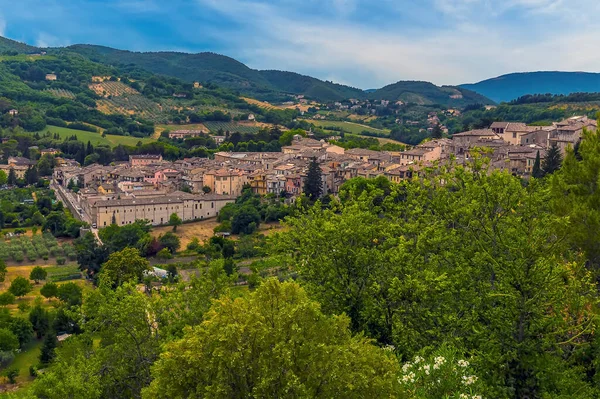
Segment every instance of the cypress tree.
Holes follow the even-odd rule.
[[[439,123],[435,125],[432,131],[432,133],[431,137],[434,139],[441,139],[443,136],[443,131]]]
[[[55,349],[58,345],[58,341],[56,337],[56,333],[52,330],[47,332],[47,333],[44,339],[40,355],[40,362],[44,364],[48,364],[54,359],[55,355]]]
[[[307,178],[305,179],[303,191],[312,201],[314,201],[320,198],[323,192],[322,187],[322,172],[316,158],[313,157],[309,166]]]
[[[547,153],[543,163],[543,172],[545,175],[554,173],[556,171],[561,168],[562,162],[562,156],[558,147],[554,142]]]
[[[10,185],[16,185],[17,181],[16,174],[13,168],[10,168],[7,180],[7,183]]]
[[[537,178],[541,178],[544,176],[541,167],[540,151],[537,151],[536,158],[533,167],[532,173],[532,177]]]

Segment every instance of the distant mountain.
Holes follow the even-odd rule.
[[[439,87],[429,82],[415,81],[400,81],[377,90],[368,94],[368,98],[374,100],[385,100],[409,102],[426,105],[434,104],[438,104],[446,106],[455,106],[459,107],[468,104],[478,103],[485,104],[491,104],[494,102],[484,96],[460,87],[446,86]]]
[[[492,99],[497,102],[505,102],[510,101],[527,94],[567,94],[582,92],[586,93],[595,92],[600,92],[600,73],[572,72],[531,72],[527,73],[517,73],[509,74],[486,80],[473,84],[464,84],[459,87],[471,90]]]

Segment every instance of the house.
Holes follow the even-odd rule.
[[[45,79],[45,80],[50,81],[56,81],[57,79],[57,75],[53,73],[49,73],[51,74],[46,74]]]
[[[8,112],[9,115],[13,116],[17,116],[19,112],[18,111],[17,109],[10,109]]]
[[[255,121],[255,115],[253,114],[249,114],[248,116],[248,120],[251,121]]]
[[[206,172],[203,177],[204,181],[204,185],[211,188],[211,193],[222,195],[228,195],[236,197],[241,195],[244,185],[248,183],[248,176],[245,172],[223,169],[218,170],[214,170]]]
[[[163,159],[161,155],[156,155],[147,154],[143,155],[129,155],[129,162],[131,167],[147,166],[153,164],[161,163]]]
[[[464,154],[471,146],[478,142],[483,141],[492,140],[500,138],[498,134],[491,129],[478,129],[469,131],[456,134],[452,135],[452,142],[455,154],[460,155]]]
[[[60,150],[52,148],[46,148],[48,149],[44,149],[40,150],[40,152],[41,156],[48,155],[55,155],[60,153]]]
[[[175,213],[184,221],[198,220],[215,217],[226,204],[235,202],[235,196],[211,195],[196,195],[179,192],[155,197],[102,200],[96,201],[92,207],[91,214],[98,227],[108,226],[114,222],[118,225],[132,224],[137,220],[147,220],[153,225],[160,225],[167,224],[171,214]]]
[[[193,84],[194,89],[202,89],[203,87],[201,83],[200,85],[200,82],[195,81]]]
[[[208,131],[198,130],[174,130],[176,131],[169,132],[168,137],[171,139],[182,139],[188,137],[196,137],[200,136],[205,133],[208,133]]]

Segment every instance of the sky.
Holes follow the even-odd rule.
[[[37,46],[63,46],[82,43],[96,44],[135,51],[152,51],[167,50],[193,52],[211,51],[232,57],[256,69],[288,70],[365,89],[376,88],[401,80],[426,80],[439,85],[470,83],[512,72],[551,70],[600,72],[600,24],[596,22],[600,11],[600,1],[592,0],[0,0],[0,35]]]

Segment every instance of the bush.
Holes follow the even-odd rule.
[[[56,259],[57,265],[65,265],[66,261],[67,260],[63,257],[59,257]]]
[[[18,377],[19,373],[19,369],[13,367],[6,370],[4,374],[8,379],[10,384],[15,384],[16,382],[16,378]]]
[[[156,255],[158,259],[162,259],[163,260],[168,259],[172,259],[173,257],[169,249],[167,248],[163,248]]]

